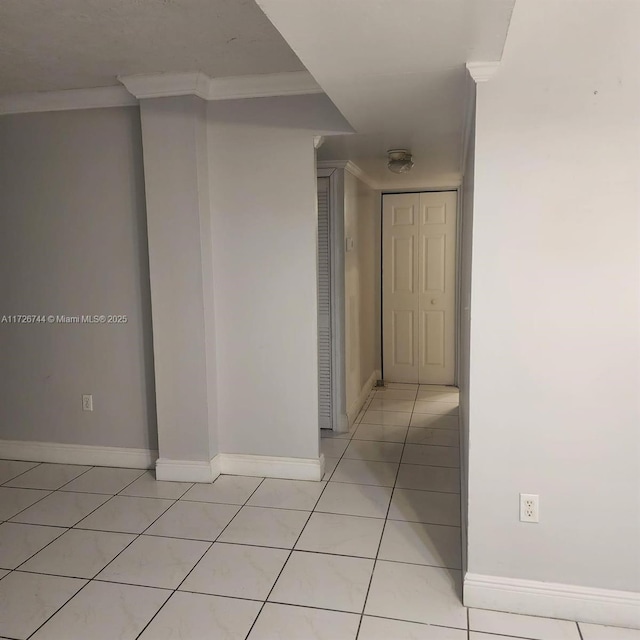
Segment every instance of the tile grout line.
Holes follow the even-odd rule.
[[[327,481],[321,491],[306,521],[291,548],[288,555],[270,589],[246,635],[244,640],[247,640],[251,634],[254,627],[266,605],[269,601],[269,598],[279,580],[293,553],[297,544],[299,541],[314,512],[317,505],[330,482]]]
[[[347,440],[348,443],[339,457],[336,465],[326,481],[328,485],[328,483],[333,477],[339,465],[343,460],[347,450],[353,440],[353,436],[359,428],[360,422],[354,422],[354,425],[358,425],[354,430],[352,435],[348,438],[344,438],[336,439],[341,440]],[[362,411],[363,416],[366,409],[366,406],[370,403],[370,399],[368,399],[363,406],[365,407]],[[317,501],[314,507],[314,511],[317,505]],[[324,487],[321,494],[324,493]],[[333,438],[326,438],[330,440]],[[322,434],[321,437],[322,440]],[[326,489],[326,484],[325,487]],[[320,497],[318,500],[319,501]]]
[[[395,478],[385,516],[383,528],[374,559],[372,570],[364,600],[356,635],[356,640],[358,639],[365,613],[366,607],[372,584],[385,531],[387,526],[388,518],[396,486],[404,452],[408,435],[408,427],[402,445],[402,449]],[[413,414],[412,410],[409,422],[410,425]],[[416,389],[416,398],[419,389],[419,385]],[[414,399],[414,408],[415,406],[415,397]]]
[[[57,525],[42,525],[34,523],[17,522],[9,521],[4,521],[13,524],[19,524],[27,526],[47,526],[55,528],[65,528],[65,531],[29,557],[9,572],[17,571],[27,562],[33,558],[33,557],[58,540],[64,535],[70,531],[73,530],[92,531],[96,531],[104,533],[130,533],[128,532],[109,532],[101,530],[76,528],[78,527],[76,526],[103,506],[110,502],[112,498],[117,497],[114,495],[110,495],[110,497],[102,503],[88,513],[75,523],[68,527]],[[48,495],[43,497],[41,500],[54,494],[60,489],[51,491]],[[135,538],[128,544],[126,548],[137,539]],[[21,513],[27,509],[25,509],[12,517],[15,517]],[[92,495],[109,495],[107,494],[89,494]],[[33,506],[39,502],[39,501],[29,506]],[[83,579],[87,580],[86,578],[75,578],[78,579]],[[29,572],[32,573],[37,574],[37,572]],[[118,555],[124,551],[123,549]],[[91,580],[94,578],[89,578],[88,580]],[[71,597],[75,597],[76,593]],[[68,576],[60,576],[63,577],[70,577]],[[81,590],[86,586],[84,585]],[[71,493],[70,491],[65,493]],[[114,557],[112,561],[116,559]],[[22,573],[26,573],[23,570]],[[42,575],[48,575],[47,573]]]
[[[77,525],[94,513],[103,506],[110,502],[114,498],[119,494],[112,494],[106,501],[99,505],[94,509],[90,512],[84,516],[78,521],[70,527],[68,528],[66,533],[71,530],[95,531],[105,533],[127,533],[135,536],[116,556],[103,567],[91,578],[72,578],[75,579],[81,579],[86,580],[86,583],[68,600],[50,616],[29,636],[29,638],[36,633],[50,620],[65,606],[82,591],[92,582],[96,581],[101,582],[95,578],[108,566],[113,562],[142,535],[143,532],[137,534],[129,532],[117,532],[100,530],[90,529],[86,529],[78,528]],[[170,505],[157,516],[154,520],[149,526],[152,526],[155,522],[158,519],[170,508],[178,501],[173,499],[173,504]],[[16,570],[25,563],[23,561]],[[104,494],[90,494],[93,495],[106,495]],[[135,478],[130,484],[139,478]],[[38,553],[44,549],[45,547],[42,548]],[[142,531],[146,531],[147,527]],[[140,477],[144,474],[142,474],[137,477]],[[55,539],[58,540],[61,536]],[[48,544],[52,544],[55,540],[54,541]],[[69,577],[67,576],[60,576],[63,577]],[[27,573],[26,571],[21,573]],[[58,491],[59,489],[52,492]],[[44,575],[49,575],[47,574],[41,574]]]
[[[204,557],[211,549],[219,538],[247,504],[251,498],[264,482],[265,478],[261,478],[260,482],[247,498],[227,524],[222,529],[216,537],[209,545],[197,561],[175,588],[171,590],[170,594],[163,604],[157,610],[136,636],[136,640],[142,635],[153,621],[159,614],[165,606],[191,574],[200,563]],[[223,475],[221,474],[210,484],[214,485],[217,479]],[[145,531],[150,528],[148,526]],[[193,483],[194,485],[199,483]],[[167,512],[165,511],[162,515]],[[178,499],[176,503],[180,500]]]
[[[141,536],[143,532],[137,534],[126,532],[109,532],[98,530],[89,530],[92,531],[100,531],[104,533],[128,533],[135,536],[120,552],[91,578],[87,579],[85,577],[86,583],[77,592],[39,626],[29,637],[30,638],[42,628],[46,624],[64,607],[89,585],[93,582],[103,582],[95,579],[102,571],[112,563]],[[107,500],[78,521],[68,529],[75,529],[78,524],[91,515],[118,495],[114,494]],[[160,513],[149,526],[151,526],[170,508],[178,501],[174,499],[173,503]],[[143,531],[149,528],[147,526]],[[80,530],[87,530],[85,529],[77,529]]]
[[[13,460],[9,460],[3,459],[3,461],[10,462],[25,462],[34,464],[34,466],[19,473],[15,476],[9,478],[0,484],[1,487],[4,487],[7,483],[12,481],[18,478],[28,472],[33,470],[37,467],[43,464],[42,462],[38,463],[33,461]],[[13,487],[6,487],[7,488],[15,488]]]

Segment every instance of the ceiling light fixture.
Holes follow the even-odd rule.
[[[392,149],[388,151],[388,161],[387,166],[390,171],[397,174],[406,173],[412,169],[414,165],[412,158],[412,154],[406,149]]]

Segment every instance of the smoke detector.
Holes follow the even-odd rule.
[[[407,173],[413,168],[414,164],[412,159],[412,155],[407,149],[392,149],[388,151],[388,161],[387,166],[390,171],[397,174]]]

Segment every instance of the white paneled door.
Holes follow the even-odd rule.
[[[457,192],[425,192],[406,194],[388,194],[383,196],[383,373],[386,381],[450,385],[454,383],[455,369],[455,344],[456,228]]]

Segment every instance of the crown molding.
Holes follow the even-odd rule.
[[[305,71],[246,76],[241,76],[211,79],[208,100],[215,100],[302,95],[323,93],[322,89],[317,83],[311,74]]]
[[[315,94],[324,92],[307,71],[297,72],[215,78],[211,78],[201,72],[170,73],[124,76],[117,77],[129,92],[139,99],[191,95],[195,95],[205,100],[219,100],[266,97]]]
[[[489,81],[495,74],[501,62],[470,62],[466,63],[466,67],[473,80],[477,83]]]
[[[0,115],[9,114],[58,111],[112,107],[135,106],[139,102],[122,86],[97,87],[96,88],[24,93],[0,95]]]
[[[366,184],[366,185],[375,190],[379,190],[382,186],[377,183],[356,164],[349,160],[327,160],[323,161],[317,161],[317,169],[343,169]]]
[[[139,99],[191,95],[195,95],[207,100],[210,79],[205,75],[199,72],[188,72],[184,73],[164,73],[141,75],[118,76],[118,80],[125,86],[127,91]]]

